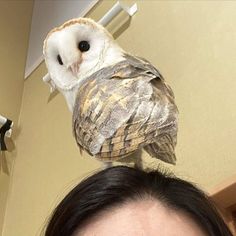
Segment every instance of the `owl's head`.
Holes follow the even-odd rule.
[[[54,88],[58,89],[60,92],[68,94],[68,91],[78,87],[84,79],[96,71],[104,67],[121,60],[123,51],[115,42],[113,38],[104,27],[92,20],[87,18],[80,18],[76,19],[73,19],[50,31],[44,42],[43,53],[48,70],[48,74],[44,79],[44,81],[49,83]]]

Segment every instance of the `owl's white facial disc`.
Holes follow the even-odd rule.
[[[66,27],[62,30],[54,32],[48,39],[45,54],[46,63],[48,67],[50,75],[52,79],[58,88],[64,89],[68,89],[72,86],[77,82],[79,78],[89,74],[96,67],[97,67],[104,52],[106,44],[108,39],[104,38],[104,34],[98,30],[94,29],[90,26],[81,24],[73,24],[73,25]]]
[[[123,51],[114,41],[111,35],[101,26],[89,19],[81,18],[76,20],[72,20],[57,28],[51,31],[47,37],[44,44],[44,54],[45,60],[51,80],[55,87],[64,94],[68,103],[68,99],[74,99],[75,95],[68,97],[68,91],[74,90],[80,86],[81,82],[93,73],[103,67],[121,60]]]

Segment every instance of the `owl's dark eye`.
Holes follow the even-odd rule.
[[[81,41],[80,43],[79,41],[78,47],[81,52],[85,52],[89,50],[90,48],[90,43],[89,45],[88,41]]]
[[[63,63],[60,55],[57,55],[57,60],[60,65],[63,65]]]

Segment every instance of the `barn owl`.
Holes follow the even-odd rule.
[[[145,59],[130,55],[119,46],[108,31],[104,27],[89,18],[77,18],[69,21],[49,32],[44,42],[43,52],[48,72],[44,79],[50,86],[52,90],[57,89],[63,94],[70,110],[73,114],[72,122],[74,137],[79,147],[98,159],[105,162],[111,162],[119,160],[143,148],[147,152],[152,156],[165,162],[174,164],[176,160],[174,149],[176,145],[178,121],[178,110],[174,100],[174,94],[157,69]]]

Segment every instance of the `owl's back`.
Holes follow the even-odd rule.
[[[137,150],[143,148],[152,156],[160,159],[166,162],[175,163],[175,157],[174,150],[176,143],[178,126],[177,121],[178,111],[174,101],[174,96],[172,90],[165,82],[159,71],[146,60],[128,55],[125,55],[124,60],[112,66],[104,68],[90,76],[79,89],[73,113],[73,127],[74,135],[78,145],[90,154],[103,161],[115,161],[126,156],[131,154]]]

